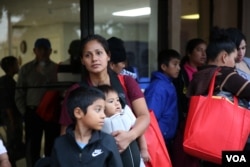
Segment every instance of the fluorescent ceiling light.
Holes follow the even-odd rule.
[[[183,19],[199,19],[199,14],[192,14],[188,15],[184,15],[180,17]]]
[[[11,16],[11,23],[17,23],[23,20],[24,18],[24,16],[22,15],[17,15],[15,16]]]
[[[116,16],[120,16],[133,17],[146,15],[150,15],[151,11],[151,8],[149,7],[143,7],[145,8],[140,8],[128,10],[120,11],[112,13],[112,15]]]

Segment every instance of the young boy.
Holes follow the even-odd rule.
[[[122,109],[122,106],[117,92],[111,86],[107,85],[101,85],[97,87],[97,88],[101,90],[105,93],[106,99],[105,112],[106,116],[104,124],[102,131],[107,133],[109,134],[113,132],[113,131],[122,130],[129,131],[133,126],[136,120],[136,118],[128,105],[125,105],[124,109]],[[121,155],[123,161],[123,165],[126,166],[138,166],[143,167],[145,166],[143,161],[149,161],[150,159],[149,154],[147,150],[147,144],[143,135],[138,139],[139,145],[139,149],[137,142],[133,141],[129,146]],[[142,160],[137,165],[136,161],[140,159],[139,158]],[[143,160],[140,158],[140,155],[142,156]]]
[[[24,151],[23,134],[23,118],[16,105],[15,100],[16,80],[15,82],[14,76],[18,73],[19,69],[18,59],[16,57],[12,56],[7,56],[1,59],[1,66],[2,70],[6,73],[4,75],[0,77],[0,121],[5,125],[7,129],[6,128],[7,141],[6,146],[12,167],[16,167],[16,161],[24,157]]]
[[[67,129],[66,134],[61,136],[56,139],[52,152],[51,159],[51,167],[69,167],[71,166],[78,167],[86,166],[91,167],[122,167],[123,165],[114,138],[110,135],[100,131],[104,123],[105,113],[104,114],[105,104],[105,95],[99,90],[95,88],[77,88],[70,93],[67,104],[69,114],[73,122]]]
[[[164,138],[165,142],[169,149],[171,146],[172,141],[176,133],[177,126],[178,122],[178,114],[177,99],[177,95],[175,87],[172,82],[174,78],[177,78],[180,70],[180,61],[181,55],[176,51],[171,49],[169,50],[165,50],[159,53],[158,58],[158,71],[153,72],[151,78],[151,83],[146,89],[144,93],[147,104],[149,109],[152,109],[156,117],[161,131]]]

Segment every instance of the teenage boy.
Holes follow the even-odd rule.
[[[158,123],[166,144],[170,148],[171,143],[175,135],[177,127],[178,121],[178,117],[177,96],[175,87],[171,81],[178,76],[180,69],[180,61],[181,55],[176,51],[171,49],[169,50],[165,50],[159,53],[158,58],[158,71],[152,73],[150,85],[146,88],[145,92],[144,92],[147,104],[149,109],[152,109],[157,119]]]
[[[51,158],[51,167],[67,167],[71,166],[78,167],[86,166],[91,167],[123,167],[120,155],[116,144],[114,138],[110,135],[100,131],[104,123],[104,118],[106,117],[104,112],[105,106],[105,95],[99,90],[95,88],[77,88],[70,93],[67,104],[69,114],[73,122],[66,130],[66,134],[61,136],[56,139],[52,153]]]

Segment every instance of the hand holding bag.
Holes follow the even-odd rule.
[[[184,151],[191,155],[214,163],[221,164],[222,158],[222,151],[226,151],[243,150],[250,132],[250,111],[245,108],[238,106],[238,99],[234,96],[234,102],[232,102],[226,98],[221,96],[213,96],[213,92],[214,88],[215,78],[218,72],[216,71],[212,78],[209,88],[209,92],[207,96],[191,96],[190,103],[184,135],[184,141],[183,143]]]
[[[167,146],[166,146],[156,118],[153,111],[151,110],[149,110],[150,118],[150,123],[144,134],[146,141],[149,154],[151,158],[150,161],[146,162],[145,161],[145,166],[148,167],[172,167],[172,165],[170,157],[168,153]],[[125,81],[123,75],[118,75],[118,78],[124,90],[124,91],[128,91],[126,87]]]

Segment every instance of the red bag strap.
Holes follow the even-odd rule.
[[[211,97],[212,97],[215,83],[215,79],[218,73],[219,69],[215,70],[215,71],[213,75],[209,85],[209,89],[208,96]]]
[[[125,92],[127,93],[127,90],[124,78],[124,75],[119,74],[118,77],[119,80]]]

